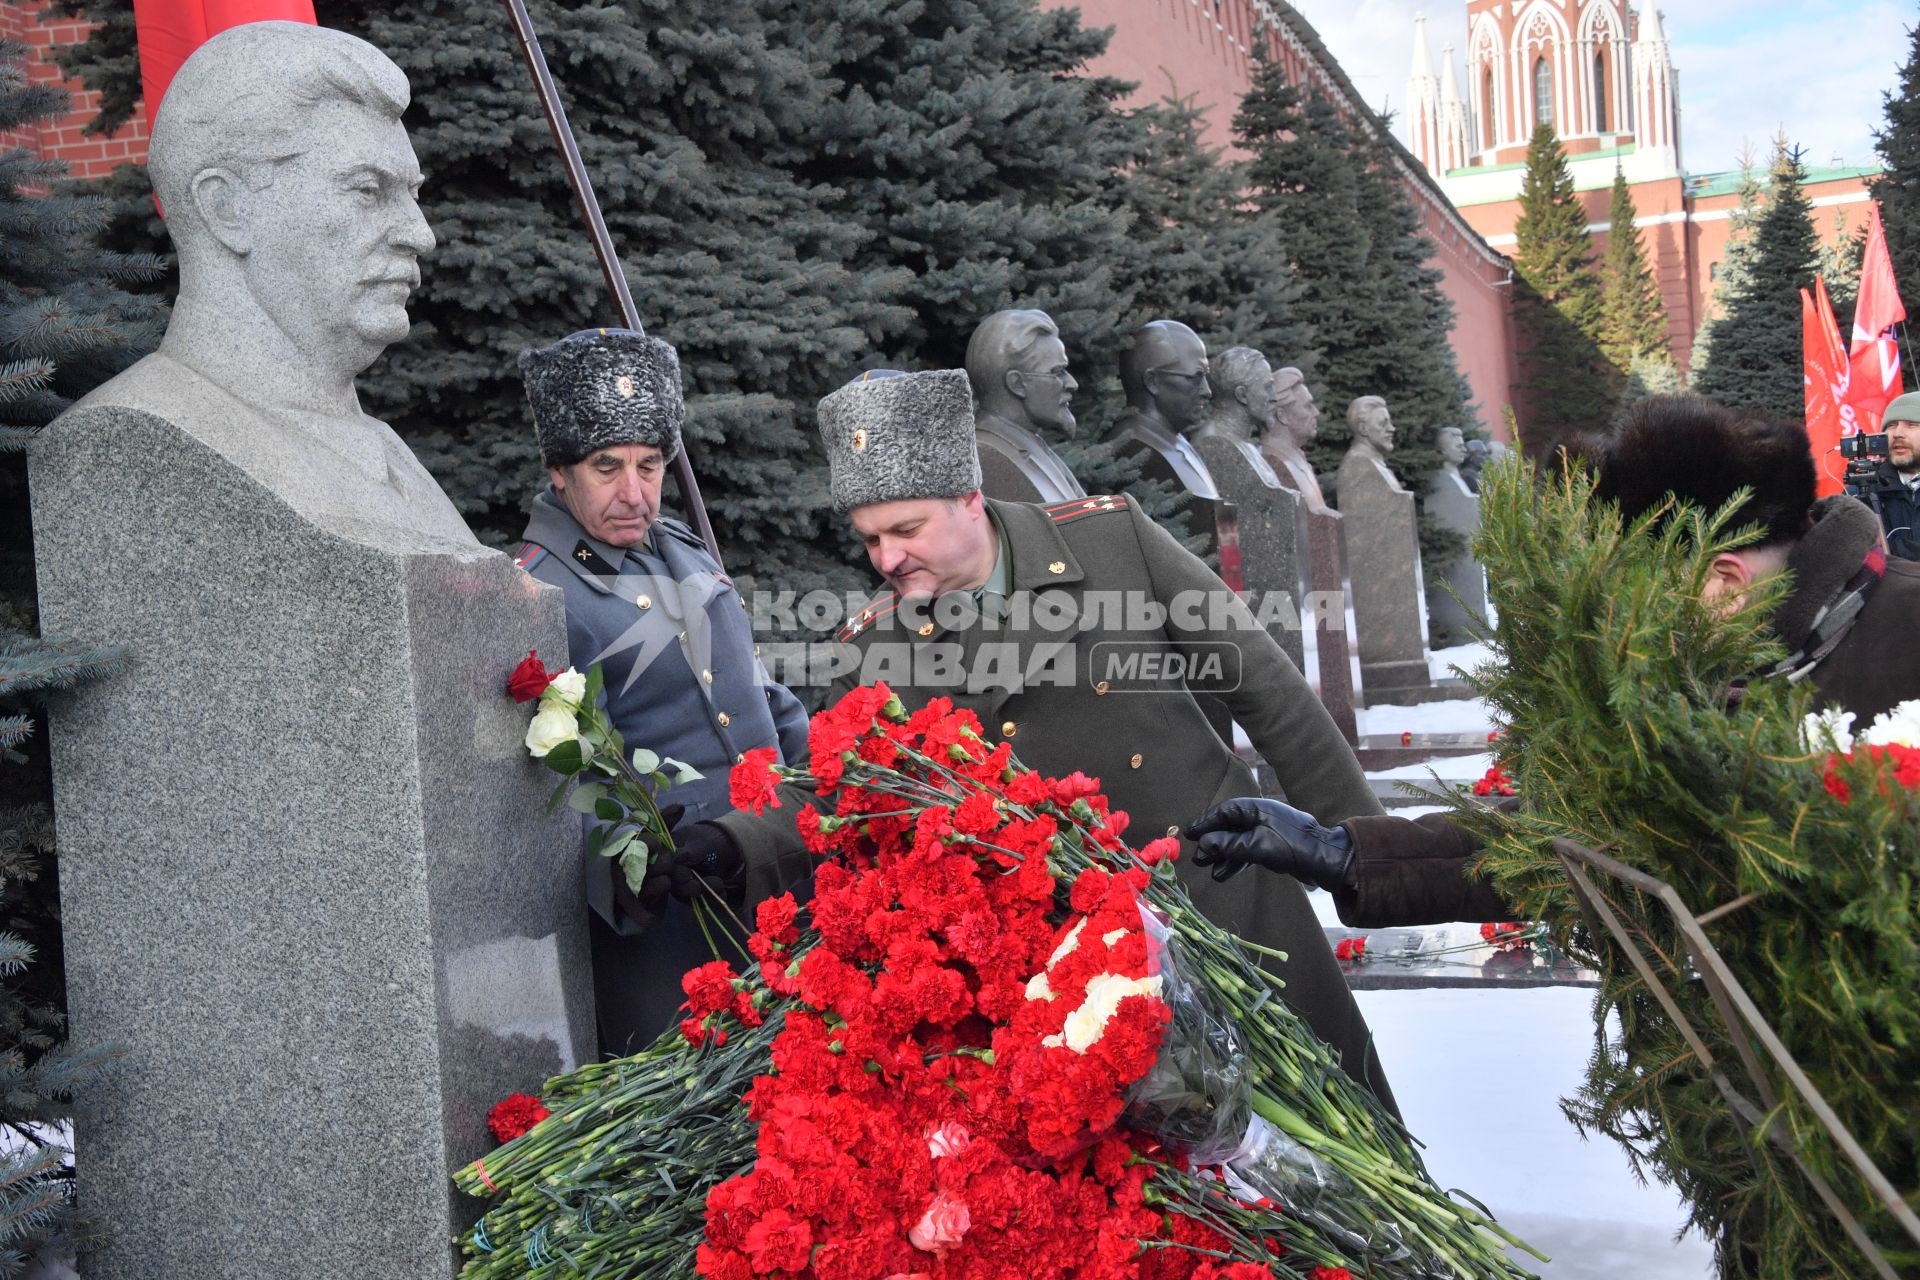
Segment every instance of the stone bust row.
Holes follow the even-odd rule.
[[[1327,508],[1320,484],[1303,451],[1318,432],[1319,410],[1299,368],[1274,368],[1262,352],[1235,346],[1210,362],[1204,341],[1185,323],[1162,319],[1143,325],[1121,360],[1120,374],[1129,407],[1107,433],[1112,448],[1137,454],[1196,498],[1217,501],[1221,497],[1195,444],[1214,437],[1242,445],[1264,480],[1302,493],[1314,509]],[[1044,439],[1048,428],[1071,437],[1078,431],[1070,400],[1077,386],[1057,324],[1043,311],[1026,309],[996,312],[979,325],[969,343],[965,363],[973,390],[984,487],[993,497],[1050,503],[1086,496],[1081,484]],[[1381,466],[1395,444],[1390,412],[1380,396],[1354,399],[1346,412],[1353,439],[1348,458],[1356,465]],[[1446,427],[1440,441],[1446,469],[1455,475],[1468,454],[1463,431]]]

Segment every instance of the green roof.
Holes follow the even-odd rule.
[[[1735,194],[1738,190],[1745,171],[1733,170],[1723,172],[1688,176],[1685,180],[1687,196],[1695,199]],[[1879,167],[1825,166],[1807,168],[1803,185],[1807,186],[1853,178],[1866,178],[1883,172]],[[1763,172],[1760,174],[1763,187],[1770,181],[1770,175]]]

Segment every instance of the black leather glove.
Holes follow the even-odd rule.
[[[643,924],[650,924],[661,912],[670,893],[671,878],[664,869],[667,859],[655,859],[649,869],[637,894],[628,884],[624,872],[617,865],[612,869],[615,903],[626,915]],[[685,806],[676,804],[660,810],[663,823],[670,832],[681,820],[685,811]]]
[[[1216,807],[1186,828],[1186,836],[1199,842],[1192,859],[1197,866],[1212,867],[1212,879],[1224,881],[1250,863],[1292,876],[1329,891],[1345,888],[1353,859],[1353,839],[1344,827],[1322,827],[1312,816],[1274,799],[1238,798]]]
[[[674,831],[675,851],[660,860],[643,885],[643,900],[652,892],[663,898],[668,894],[681,901],[690,903],[711,895],[724,897],[737,890],[745,872],[744,857],[732,838],[718,825],[704,822],[687,825]]]

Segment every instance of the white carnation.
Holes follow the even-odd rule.
[[[577,720],[573,709],[562,703],[548,703],[544,700],[530,724],[525,739],[525,746],[534,758],[543,758],[554,748],[565,742],[576,740],[579,736]]]
[[[570,667],[562,673],[554,677],[542,695],[541,702],[543,708],[556,705],[562,705],[570,709],[578,709],[585,695],[586,676]]]
[[[1043,972],[1029,979],[1025,988],[1025,995],[1028,1000],[1052,1000],[1055,994],[1050,987],[1047,974]]]
[[[1803,748],[1811,751],[1820,750],[1847,752],[1852,749],[1854,739],[1852,730],[1855,714],[1834,707],[1821,712],[1810,713],[1804,718],[1801,734]]]
[[[1067,1016],[1061,1033],[1044,1038],[1042,1044],[1048,1047],[1064,1047],[1083,1055],[1089,1047],[1100,1040],[1119,1003],[1130,995],[1142,995],[1159,998],[1163,978],[1159,974],[1137,979],[1103,972],[1088,983],[1083,1004]]]
[[[1909,700],[1876,717],[1866,731],[1863,741],[1869,745],[1899,745],[1911,748],[1920,747],[1920,700]]]
[[[1049,958],[1045,967],[1050,970],[1061,960],[1077,949],[1079,936],[1086,922],[1085,917],[1081,917],[1074,925]]]

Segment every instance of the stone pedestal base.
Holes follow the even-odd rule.
[[[431,531],[315,524],[290,496],[172,422],[134,408],[80,406],[47,429],[30,459],[43,623],[48,634],[127,647],[130,668],[56,705],[51,722],[72,1041],[124,1051],[110,1073],[78,1098],[77,1161],[84,1200],[114,1232],[81,1266],[88,1280],[242,1280],[302,1276],[421,1280],[451,1275],[451,1235],[479,1206],[458,1198],[448,1174],[492,1146],[483,1121],[492,1102],[578,1063],[594,1042],[576,817],[544,813],[553,779],[524,755],[525,712],[503,695],[505,673],[532,647],[554,662],[566,654],[561,598],[473,540],[449,510]]]

